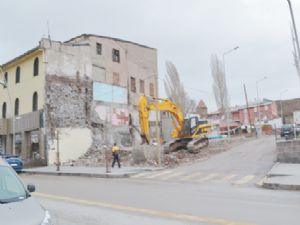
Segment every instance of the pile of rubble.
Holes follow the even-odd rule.
[[[233,138],[229,140],[212,140],[208,147],[202,149],[199,154],[190,153],[186,150],[183,149],[175,152],[172,152],[168,154],[164,154],[160,150],[160,160],[162,166],[173,167],[178,165],[185,164],[193,163],[197,161],[204,160],[212,156],[222,152],[226,151],[232,147],[237,145],[246,141],[242,136],[241,138]],[[149,166],[157,166],[159,159],[159,151],[157,146],[145,145],[138,145],[131,149],[121,149],[120,153],[120,157],[122,166],[140,166],[144,167]],[[103,149],[91,149],[88,151],[77,160],[68,163],[68,165],[75,166],[89,166],[94,167],[105,166],[107,161],[110,164],[112,161],[112,155],[110,149],[101,148]]]

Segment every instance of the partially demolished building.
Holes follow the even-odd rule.
[[[0,79],[7,82],[7,87],[1,88],[0,93],[1,118],[0,123],[0,143],[2,152],[20,154],[23,159],[31,159],[37,155],[43,159],[49,164],[55,163],[55,156],[58,147],[60,152],[60,162],[75,160],[90,149],[98,149],[105,145],[116,142],[124,148],[132,146],[137,139],[138,117],[137,105],[138,99],[141,94],[156,96],[158,91],[157,53],[156,49],[132,42],[114,38],[88,34],[83,34],[64,42],[60,42],[47,39],[42,39],[37,47],[2,65]]]

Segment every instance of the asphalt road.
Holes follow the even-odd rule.
[[[133,224],[171,224],[185,224],[248,225],[252,224],[271,225],[300,225],[300,197],[299,192],[276,191],[260,189],[255,186],[272,165],[275,158],[274,145],[274,139],[270,137],[249,142],[213,157],[203,162],[170,170],[143,174],[127,179],[108,179],[92,178],[21,175],[26,183],[35,183],[37,187],[36,197],[51,213],[55,224],[77,225],[82,224],[92,225],[107,224],[118,224],[122,225]]]

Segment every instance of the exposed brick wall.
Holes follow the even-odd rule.
[[[46,107],[46,122],[47,126],[50,130],[51,134],[53,134],[53,130],[57,127],[60,128],[75,127],[73,128],[84,127],[88,127],[89,120],[91,108],[92,96],[92,81],[87,77],[80,77],[78,73],[77,76],[73,78],[53,75],[46,75],[46,97],[45,101]]]

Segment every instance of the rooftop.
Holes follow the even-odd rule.
[[[68,43],[73,41],[79,38],[83,37],[87,38],[90,37],[94,37],[110,39],[112,40],[135,45],[145,48],[152,49],[152,50],[156,50],[156,49],[151,47],[134,42],[129,41],[117,38],[92,34],[83,34],[76,36],[64,42],[64,43]],[[39,45],[35,47],[14,58],[6,62],[1,65],[0,66],[1,68],[5,67],[14,62],[18,60],[23,58],[23,57],[27,56],[36,51],[40,49],[40,45]]]
[[[84,37],[84,38],[95,37],[109,39],[116,41],[127,43],[135,45],[142,47],[151,49],[155,50],[157,49],[144,45],[134,42],[121,39],[117,38],[110,37],[108,36],[104,36],[93,34],[84,34],[86,33],[79,35],[72,38],[64,42],[65,43],[71,42],[79,38]]]

